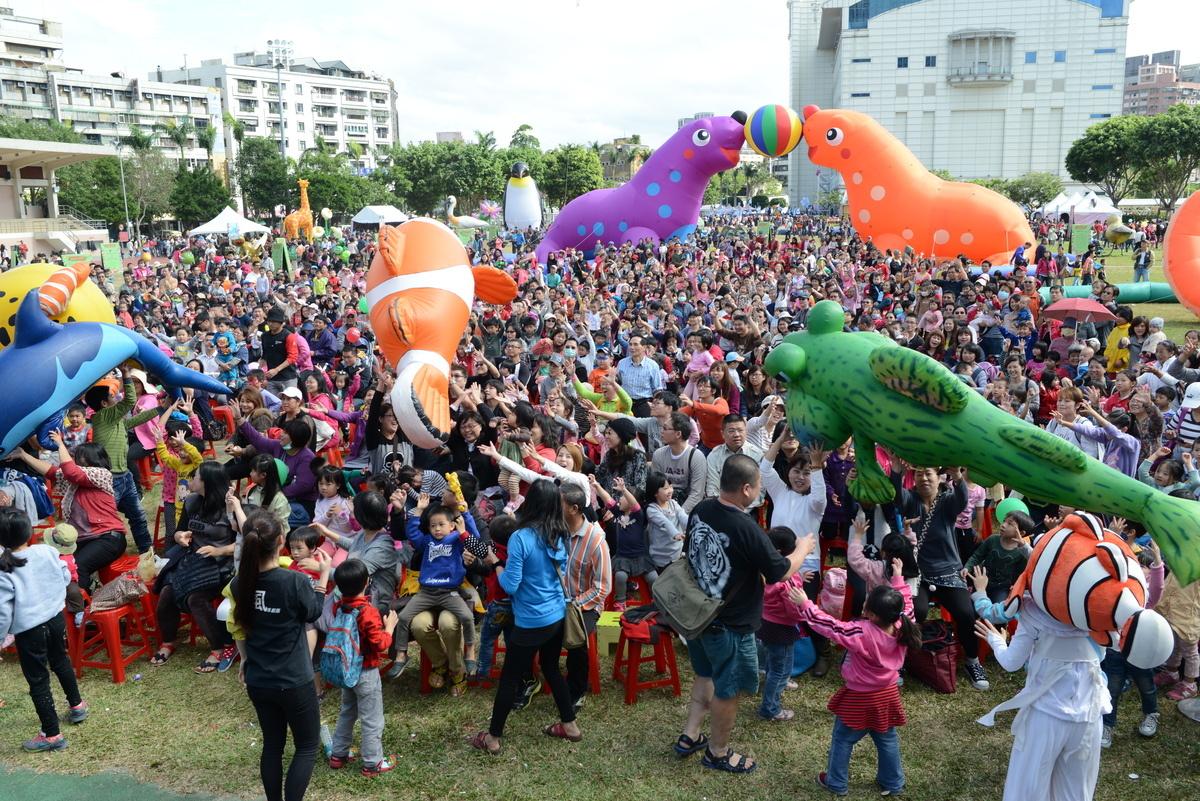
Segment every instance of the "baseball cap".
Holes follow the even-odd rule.
[[[729,352],[725,357],[724,361],[728,363],[732,363],[741,362],[745,360],[739,353],[735,352]]]
[[[596,350],[596,358],[611,358],[611,353],[609,349],[601,347]]]
[[[1196,382],[1189,385],[1188,386],[1181,401],[1181,408],[1193,408],[1200,407],[1200,382]]]
[[[299,400],[303,400],[303,394],[297,387],[286,387],[280,394],[281,397],[287,397]]]
[[[1079,327],[1076,319],[1071,317],[1066,317],[1063,321],[1061,325],[1061,329],[1068,329],[1075,330]]]

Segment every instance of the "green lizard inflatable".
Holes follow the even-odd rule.
[[[906,462],[919,466],[965,465],[974,481],[987,487],[1000,482],[1028,496],[1089,511],[1107,513],[1142,522],[1183,584],[1200,578],[1200,503],[1171,497],[1097,461],[1065,441],[994,407],[937,361],[873,332],[843,333],[843,309],[835,301],[821,301],[809,313],[807,330],[788,335],[766,358],[765,369],[786,384],[787,421],[803,445],[820,442],[830,449],[853,437],[858,475],[849,488],[855,497],[867,502],[884,503],[894,498],[894,488],[875,458],[875,444],[881,444]]]

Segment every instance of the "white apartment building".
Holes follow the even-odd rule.
[[[198,67],[157,72],[151,76],[174,84],[195,87],[211,87],[219,91],[222,108],[244,123],[247,136],[261,136],[279,142],[282,116],[286,155],[297,159],[303,151],[314,146],[319,135],[333,151],[346,151],[349,142],[358,142],[364,153],[354,166],[367,171],[375,166],[374,148],[391,144],[398,136],[396,92],[391,81],[352,69],[341,61],[319,62],[310,58],[296,58],[283,70],[277,70],[271,53],[253,51],[234,54],[232,64],[222,59],[203,60]]]
[[[154,128],[167,120],[190,121],[198,130],[214,124],[220,119],[220,96],[214,89],[124,78],[122,74],[94,75],[63,65],[62,23],[28,17],[16,17],[10,9],[0,8],[0,116],[28,120],[53,120],[72,124],[88,144],[112,145],[135,129],[151,135],[168,158],[178,158],[178,147]],[[184,152],[185,159],[195,164],[209,157],[192,136]]]
[[[807,105],[856,110],[870,115],[905,143],[929,169],[947,169],[955,178],[1016,177],[1028,171],[1054,172],[1070,183],[1063,164],[1068,148],[1092,123],[1121,113],[1129,0],[788,0],[792,107],[799,112]],[[788,194],[793,207],[806,198],[814,203],[820,191],[841,185],[835,172],[815,168],[801,145],[790,156]]]

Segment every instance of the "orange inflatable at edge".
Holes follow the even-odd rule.
[[[1200,191],[1188,198],[1173,214],[1163,241],[1163,263],[1165,276],[1179,301],[1196,315],[1200,317]]]
[[[855,230],[881,250],[912,247],[919,256],[953,259],[962,253],[977,265],[986,259],[997,267],[1008,264],[1016,247],[1035,240],[1021,208],[1000,194],[975,184],[945,181],[930,173],[902,142],[867,114],[846,110],[822,110],[812,105],[803,110],[804,135],[812,163],[838,171],[843,177]]]
[[[441,222],[421,217],[396,227],[381,226],[378,250],[367,273],[367,306],[380,349],[398,373],[390,398],[401,429],[414,445],[429,449],[443,446],[451,430],[448,386],[450,365],[466,327],[476,292],[485,303],[506,304],[516,298],[517,288],[512,278],[492,266],[471,267],[465,249],[455,234]]]

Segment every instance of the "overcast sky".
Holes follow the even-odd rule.
[[[233,52],[265,48],[267,39],[292,39],[297,55],[324,60],[341,59],[351,67],[393,78],[399,93],[400,137],[403,141],[430,139],[436,131],[493,131],[502,146],[519,124],[529,123],[546,148],[564,142],[602,141],[637,132],[653,147],[675,131],[677,118],[704,111],[726,114],[788,100],[787,8],[785,0],[438,0],[364,0],[354,4],[305,0],[281,2],[146,0],[14,0],[15,13],[63,21],[66,65],[102,74],[118,70],[143,78],[159,64],[165,69],[215,58],[230,60]],[[1133,0],[1127,52],[1132,54],[1180,48],[1185,63],[1200,61],[1200,3],[1195,0]]]

